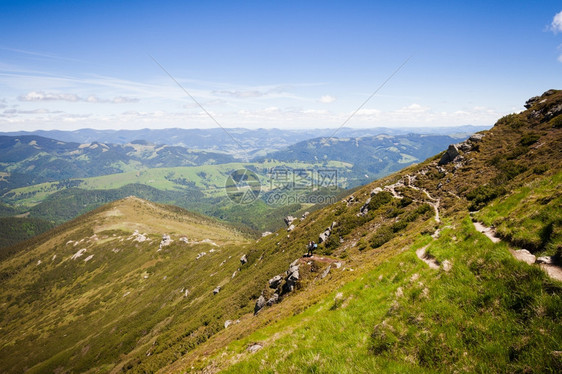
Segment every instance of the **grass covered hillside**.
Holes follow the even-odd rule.
[[[527,111],[501,118],[491,130],[480,133],[436,156],[360,188],[336,203],[289,221],[290,226],[256,240],[246,239],[234,229],[183,211],[133,198],[113,202],[21,245],[28,247],[0,262],[1,305],[0,310],[0,370],[4,372],[204,372],[289,372],[366,373],[377,372],[560,372],[562,368],[562,283],[558,279],[560,244],[560,178],[562,158],[562,91],[551,90],[527,103]],[[320,242],[314,257],[302,257],[309,240]],[[536,258],[527,263],[515,259],[523,248]]]

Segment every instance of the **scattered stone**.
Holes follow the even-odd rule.
[[[468,140],[471,142],[475,143],[481,141],[483,139],[484,135],[485,134],[481,134],[478,133],[471,135]]]
[[[524,106],[526,109],[530,109],[540,98],[539,96],[534,96],[527,100]]]
[[[453,161],[459,154],[457,146],[455,144],[451,144],[445,152],[438,163],[439,166],[444,165]]]
[[[322,279],[326,277],[329,273],[331,269],[331,265],[328,265],[328,266],[323,272],[320,277]]]
[[[56,254],[54,254],[52,258],[52,260],[53,262],[56,258]]]
[[[206,255],[207,254],[206,252],[202,252],[200,253],[196,256],[196,260],[197,260]]]
[[[84,259],[84,262],[88,262],[90,260],[94,257],[93,253],[92,255],[90,255]]]
[[[411,276],[410,281],[412,282],[417,281],[415,280],[419,279],[419,274],[417,273],[415,273]]]
[[[266,305],[269,306],[270,306],[278,302],[279,298],[279,294],[276,293],[275,292],[271,298],[267,300]]]
[[[383,189],[381,187],[377,187],[373,189],[370,193],[371,196],[375,195],[381,192],[383,192]]]
[[[444,260],[441,265],[442,265],[443,270],[446,272],[448,272],[452,269],[452,265],[450,261],[446,260]]]
[[[270,288],[274,289],[278,288],[282,281],[282,276],[280,275],[276,275],[268,281],[269,285]]]
[[[243,265],[247,263],[248,261],[246,255],[244,254],[240,259],[241,264]]]
[[[188,238],[186,237],[182,237],[178,239],[180,240],[179,241],[184,243],[187,244],[188,242]]]
[[[259,295],[261,296],[257,299],[254,309],[254,315],[258,315],[257,314],[266,304],[266,300],[264,296],[263,295]]]
[[[142,242],[146,241],[147,239],[147,233],[141,234],[137,231],[139,230],[135,230],[133,234],[128,238],[129,240],[132,239],[133,241]]]
[[[365,202],[361,208],[360,209],[359,215],[365,216],[368,212],[368,206],[371,200],[370,196]]]
[[[553,260],[552,257],[548,256],[541,256],[543,257],[539,257],[536,259],[536,263],[541,264],[553,264]]]
[[[85,247],[84,249],[81,249],[74,254],[71,258],[73,260],[74,260],[82,256],[86,251]]]
[[[168,234],[163,234],[162,239],[160,243],[158,251],[160,251],[162,248],[171,244],[173,240],[171,238]]]
[[[286,216],[288,217],[284,217],[284,221],[287,227],[289,227],[293,222],[294,220],[295,222],[296,218],[292,216]]]
[[[340,262],[335,262],[334,265],[337,269],[340,269],[342,265],[342,263]]]
[[[231,320],[227,320],[226,322],[225,320],[224,327],[225,329],[229,327],[229,326],[233,324],[233,321]]]
[[[36,266],[38,266],[43,262],[41,260],[38,260]]]
[[[218,294],[221,290],[221,286],[217,286],[213,291],[214,296],[215,295]]]
[[[233,279],[237,274],[238,271],[234,271],[231,278]]]
[[[310,213],[307,211],[306,212],[305,211],[301,217],[301,220],[303,220],[307,218]]]
[[[291,224],[287,229],[288,232],[290,232],[294,230],[295,229],[295,225],[293,224]]]
[[[523,261],[530,265],[531,264],[535,263],[536,259],[536,257],[527,250],[525,249],[519,249],[521,250],[516,250],[512,251],[513,256],[517,259],[521,261]]]
[[[266,231],[262,233],[261,236],[264,237],[268,236],[272,234],[272,232],[268,231]]]
[[[395,296],[398,298],[403,296],[404,295],[403,290],[403,288],[402,287],[398,287],[395,293]]]
[[[253,343],[255,344],[251,344],[247,349],[248,352],[252,353],[256,352],[264,347],[259,343]]]

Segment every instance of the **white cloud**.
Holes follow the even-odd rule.
[[[65,101],[76,102],[81,100],[77,95],[73,94],[49,93],[32,91],[24,95],[19,96],[17,100],[29,102],[40,101]]]
[[[17,100],[27,102],[52,101],[84,102],[93,103],[112,103],[116,104],[129,103],[135,103],[139,101],[137,98],[120,96],[109,99],[102,99],[94,95],[83,98],[75,94],[63,93],[51,93],[40,91],[32,91],[24,95],[19,96]]]
[[[562,32],[562,11],[558,13],[557,13],[554,17],[550,27],[550,30],[554,33]]]
[[[330,95],[325,95],[321,97],[319,101],[322,103],[331,103],[335,101],[336,99],[336,98]]]

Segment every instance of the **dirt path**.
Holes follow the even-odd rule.
[[[556,265],[550,264],[543,264],[539,264],[540,268],[548,274],[548,276],[555,280],[562,281],[562,267]],[[486,235],[492,242],[497,243],[502,240],[497,236],[495,231],[491,228],[485,226],[479,222],[473,222],[474,226],[476,230]],[[526,250],[514,250],[510,249],[510,253],[518,260],[531,264],[535,263],[535,256]]]
[[[497,243],[501,241],[501,239],[497,236],[495,231],[491,228],[485,226],[479,222],[473,222],[473,224],[477,231],[481,232],[482,233],[488,237],[493,243]]]
[[[436,269],[437,271],[440,267],[436,259],[426,253],[426,251],[429,246],[429,244],[416,250],[416,254],[418,258],[425,262],[431,269]]]

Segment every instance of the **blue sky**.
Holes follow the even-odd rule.
[[[406,59],[411,58],[348,123],[347,127],[490,125],[505,114],[522,110],[525,100],[550,88],[562,88],[562,3],[558,1],[450,1],[406,1],[393,3],[376,1],[10,1],[0,0],[0,131],[93,128],[205,128],[217,126],[149,56],[153,57],[225,127],[306,128],[339,127]]]

